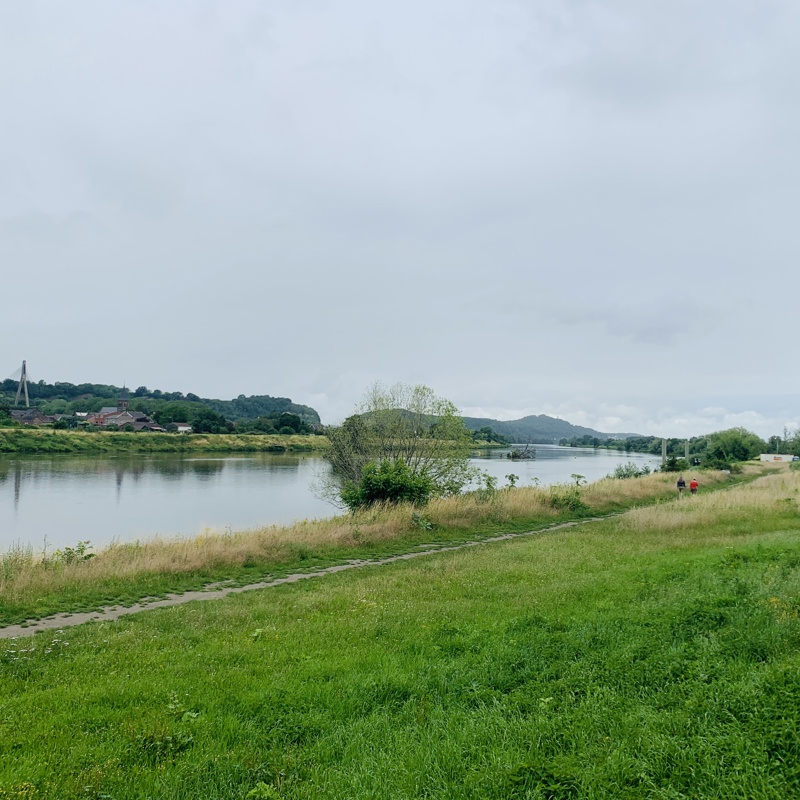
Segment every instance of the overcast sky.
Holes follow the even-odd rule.
[[[800,4],[793,0],[415,0],[385,4],[362,0],[74,0],[0,0],[0,374],[9,377],[24,358],[34,379],[138,385],[228,399],[241,393],[286,396],[316,408],[327,423],[347,415],[372,381],[426,383],[470,415],[509,419],[542,412],[603,430],[681,436],[743,425],[765,436],[800,422],[797,320],[800,186]]]

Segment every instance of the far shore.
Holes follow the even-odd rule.
[[[59,430],[43,427],[0,427],[0,455],[17,454],[70,454],[117,453],[248,452],[283,453],[324,452],[330,443],[325,435],[292,435],[247,433],[243,434],[196,434],[105,431]],[[509,444],[493,442],[474,442],[475,450],[506,448]]]
[[[326,437],[315,435],[227,434],[195,434],[128,432],[57,430],[45,428],[0,428],[0,454],[43,454],[201,452],[323,452],[329,443]]]

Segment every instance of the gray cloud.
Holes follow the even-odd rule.
[[[800,191],[796,94],[800,62],[792,37],[800,17],[797,5],[786,1],[672,2],[413,2],[389,7],[350,2],[178,2],[7,3],[0,11],[0,250],[7,304],[0,322],[7,372],[25,357],[37,375],[49,380],[125,381],[207,394],[272,393],[314,404],[328,420],[343,417],[372,380],[425,382],[466,408],[495,409],[497,413],[557,413],[584,424],[669,433],[670,426],[691,433],[734,419],[752,419],[761,433],[796,418],[800,380],[789,368],[795,348],[785,328],[798,287],[794,213]]]

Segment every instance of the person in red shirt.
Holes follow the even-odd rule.
[[[689,485],[690,491],[692,495],[698,494],[697,493],[699,486],[698,482],[696,478],[692,478]]]

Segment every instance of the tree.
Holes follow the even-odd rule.
[[[502,435],[496,432],[490,426],[485,426],[471,432],[474,443],[496,443],[506,445],[510,445],[511,443],[509,439]]]
[[[213,434],[224,433],[228,433],[233,429],[233,425],[221,415],[208,408],[204,408],[195,415],[191,420],[193,432],[198,433],[209,433]]]
[[[188,423],[194,415],[199,415],[207,410],[203,407],[199,407],[190,403],[176,401],[178,402],[167,402],[162,405],[156,407],[152,414],[153,418],[161,425],[165,425],[173,422],[184,423]]]
[[[285,428],[288,428],[290,433],[295,434],[310,434],[313,430],[309,424],[305,422],[301,417],[293,413],[288,412],[284,412],[277,416],[275,426],[283,433]]]
[[[377,382],[370,388],[355,414],[347,418],[341,426],[328,428],[327,434],[331,444],[326,458],[331,462],[336,483],[333,490],[344,503],[355,487],[363,489],[370,502],[393,501],[393,496],[382,496],[374,487],[394,469],[394,475],[428,487],[427,496],[442,496],[457,493],[472,478],[468,458],[472,445],[472,437],[453,403],[436,395],[429,387],[398,384],[388,388]],[[365,485],[365,476],[371,484]]]
[[[767,441],[767,448],[769,453],[780,453],[785,451],[785,447],[786,439],[776,435],[772,435]]]
[[[745,461],[757,457],[759,453],[766,452],[767,444],[755,434],[743,428],[739,427],[713,433],[706,437],[706,443],[705,452],[702,459],[703,466],[724,468],[732,462]]]
[[[53,423],[53,429],[73,429],[77,428],[79,423],[77,418],[74,416],[64,416]]]

